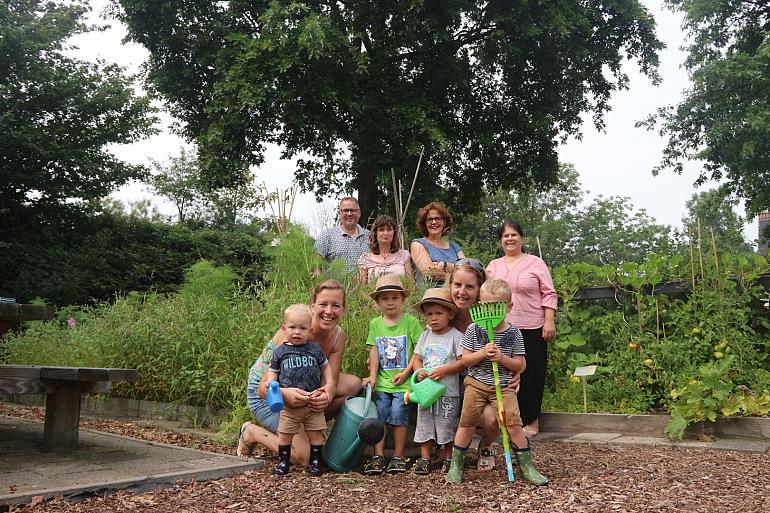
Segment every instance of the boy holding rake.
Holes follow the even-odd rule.
[[[519,330],[504,319],[494,329],[494,341],[487,341],[486,331],[474,322],[469,326],[461,342],[463,349],[461,361],[468,369],[468,375],[464,381],[465,387],[462,410],[458,429],[455,436],[450,469],[446,477],[446,482],[457,483],[462,482],[465,455],[476,427],[481,422],[483,408],[489,403],[497,412],[497,404],[492,365],[493,360],[498,363],[507,432],[514,447],[516,459],[523,477],[534,485],[548,485],[548,479],[538,472],[533,464],[528,440],[523,431],[516,394],[507,385],[513,375],[522,373],[526,367],[523,339]],[[480,303],[506,302],[508,312],[511,307],[511,289],[506,281],[499,279],[489,279],[480,288]]]

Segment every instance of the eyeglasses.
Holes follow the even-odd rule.
[[[478,272],[483,276],[485,276],[485,270],[482,263],[479,260],[471,258],[463,258],[455,262],[455,267],[460,267],[465,266],[469,267]]]
[[[340,212],[344,214],[354,214],[360,211],[360,209],[340,209]]]
[[[429,224],[435,222],[440,222],[444,220],[444,218],[442,217],[428,217],[426,220],[426,224]]]

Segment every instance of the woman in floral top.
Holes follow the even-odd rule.
[[[359,275],[359,282],[364,283],[374,282],[379,276],[391,274],[408,277],[414,279],[410,253],[400,248],[395,223],[392,218],[386,215],[381,215],[376,218],[371,227],[369,237],[369,246],[371,251],[362,255],[358,261]]]

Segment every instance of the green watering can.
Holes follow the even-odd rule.
[[[416,402],[425,409],[429,409],[435,402],[445,394],[447,386],[442,382],[427,377],[420,382],[416,382],[418,371],[423,370],[430,372],[428,369],[420,369],[411,375],[411,391],[405,392],[403,401],[407,404]]]
[[[348,472],[357,468],[360,463],[364,444],[377,444],[384,436],[384,423],[377,418],[377,412],[375,404],[371,401],[372,391],[371,385],[367,385],[365,397],[348,397],[345,401],[324,446],[323,459],[330,468],[338,472]]]

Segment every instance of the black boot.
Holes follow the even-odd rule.
[[[320,476],[322,473],[321,456],[323,445],[310,445],[309,471],[310,476]]]
[[[279,445],[278,452],[279,463],[273,468],[273,474],[283,476],[288,475],[290,467],[291,445]]]

